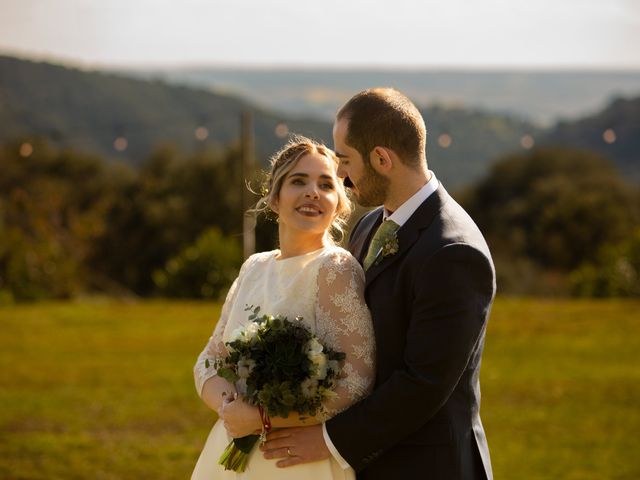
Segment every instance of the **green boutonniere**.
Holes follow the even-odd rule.
[[[378,261],[380,261],[385,257],[393,255],[397,253],[399,249],[399,241],[395,232],[392,237],[387,240],[385,244],[381,248],[380,255],[379,253]]]

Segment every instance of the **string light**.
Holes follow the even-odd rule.
[[[194,134],[196,139],[200,141],[203,141],[208,138],[209,134],[209,132],[207,128],[203,126],[197,127]]]
[[[613,144],[617,139],[616,132],[612,129],[608,129],[603,132],[603,140],[608,144]]]
[[[528,150],[534,147],[535,142],[532,136],[528,134],[526,134],[522,136],[520,140],[520,144],[522,148]]]
[[[122,137],[117,137],[114,141],[113,146],[116,151],[121,152],[125,151],[126,150],[128,146],[128,142],[126,138]]]
[[[33,148],[31,144],[27,142],[20,144],[19,153],[19,155],[23,158],[28,158],[33,152]]]
[[[445,133],[444,133],[439,136],[437,141],[438,141],[439,146],[446,149],[447,148],[452,145],[452,138],[449,134]]]
[[[276,126],[275,131],[275,135],[280,138],[285,138],[289,133],[289,131],[288,126],[284,123],[280,123]]]

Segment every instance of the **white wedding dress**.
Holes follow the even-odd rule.
[[[196,387],[200,396],[205,381],[215,375],[213,359],[227,354],[224,342],[229,340],[236,329],[245,327],[249,324],[247,306],[260,306],[260,314],[283,315],[291,319],[301,315],[304,322],[324,344],[347,354],[343,370],[345,374],[336,387],[337,397],[324,405],[327,418],[348,407],[370,393],[374,380],[374,335],[370,314],[364,302],[364,275],[361,267],[351,254],[339,247],[329,246],[303,255],[278,260],[279,250],[254,254],[243,264],[238,277],[229,290],[220,318],[213,334],[194,367]],[[334,458],[286,468],[277,468],[275,460],[266,460],[256,446],[252,452],[247,468],[242,474],[228,471],[218,464],[218,459],[230,441],[222,422],[218,420],[211,431],[192,475],[192,480],[288,480],[352,480],[356,477],[352,469],[342,469]],[[208,358],[211,363],[208,369],[205,364]]]

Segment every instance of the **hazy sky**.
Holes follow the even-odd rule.
[[[0,52],[61,59],[89,65],[148,66],[234,64],[371,66],[526,67],[589,67],[640,68],[640,0],[315,0],[0,0]]]

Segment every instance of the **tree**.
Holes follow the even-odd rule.
[[[223,150],[206,150],[185,158],[172,146],[159,147],[143,164],[131,182],[120,186],[120,194],[105,214],[108,227],[97,241],[89,262],[94,268],[140,295],[151,295],[156,287],[151,273],[162,268],[169,259],[188,246],[206,229],[216,225],[225,236],[241,236],[241,214],[239,166],[239,151],[234,148]]]
[[[536,269],[567,273],[591,258],[605,245],[618,243],[627,238],[639,223],[638,193],[621,178],[610,162],[597,154],[571,149],[545,148],[526,153],[510,155],[497,162],[483,181],[462,195],[462,202],[486,236],[498,263],[508,271],[519,261],[526,260]],[[502,279],[508,283],[520,281],[516,278]]]
[[[19,153],[21,142],[6,145],[0,153],[0,161],[4,170],[0,180],[0,288],[7,295],[18,300],[31,300],[41,298],[66,298],[84,291],[90,275],[85,266],[85,261],[91,250],[92,243],[105,229],[102,212],[109,199],[102,195],[106,187],[105,177],[106,166],[97,158],[75,152],[50,149],[45,143],[33,141],[32,153],[23,158]]]

